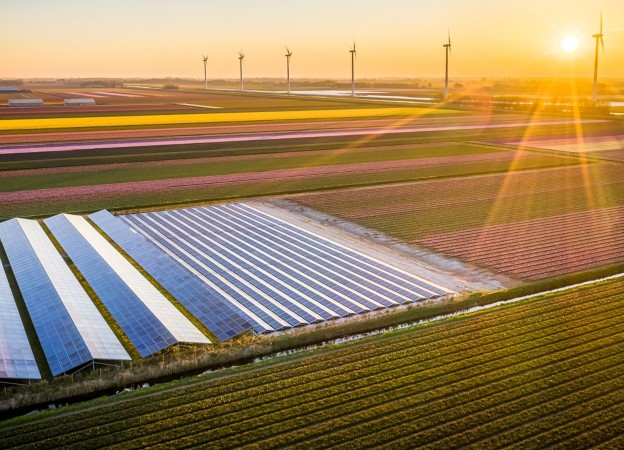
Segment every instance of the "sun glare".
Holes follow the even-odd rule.
[[[577,36],[571,35],[567,35],[569,36],[564,37],[560,44],[562,49],[567,53],[571,53],[578,49],[579,45],[579,39]]]

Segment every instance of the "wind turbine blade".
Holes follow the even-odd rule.
[[[605,50],[604,42],[603,38],[602,37],[600,38],[602,49],[603,55]]]
[[[598,34],[603,34],[603,20],[602,13],[600,13],[600,33]]]

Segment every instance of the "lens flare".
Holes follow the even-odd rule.
[[[580,42],[578,37],[573,35],[569,35],[565,37],[564,37],[560,44],[563,51],[567,53],[571,53],[577,50],[579,46]]]

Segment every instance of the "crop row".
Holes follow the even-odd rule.
[[[478,265],[518,278],[539,279],[621,261],[624,256],[624,206],[603,210],[597,210],[537,220],[527,223],[488,227],[481,229],[433,236],[417,241],[422,245]]]
[[[519,173],[510,173],[485,177],[466,179],[437,180],[398,186],[381,186],[371,190],[346,191],[334,193],[333,199],[323,194],[311,194],[298,197],[302,202],[314,207],[326,209],[331,213],[341,213],[348,218],[356,218],[371,215],[426,209],[437,206],[453,206],[464,202],[490,199],[502,194],[507,198],[542,192],[554,194],[572,189],[585,187],[589,183],[596,186],[606,186],[624,181],[621,172],[617,167],[606,165],[590,165],[586,167],[576,166],[549,170],[547,178],[541,172]]]
[[[417,151],[395,152],[347,152],[337,155],[326,152],[319,158],[304,153],[296,152],[278,157],[272,155],[204,158],[203,160],[158,162],[100,166],[45,169],[35,169],[17,172],[11,171],[0,175],[4,180],[2,190],[6,192],[32,190],[33,180],[42,175],[49,175],[42,185],[40,180],[35,186],[46,188],[57,188],[84,185],[90,186],[114,183],[128,183],[151,180],[170,183],[179,178],[190,184],[197,184],[199,179],[211,184],[219,184],[251,181],[265,178],[267,173],[272,173],[274,178],[307,175],[316,176],[358,172],[385,171],[401,168],[410,169],[435,167],[441,165],[470,163],[475,164],[490,162],[509,162],[514,157],[511,152],[481,153],[475,147],[472,153],[462,155],[438,156],[433,152],[428,152],[422,158]],[[69,175],[86,170],[91,174],[87,181],[81,176]],[[529,153],[524,159],[543,159],[543,156]],[[163,165],[169,169],[163,172]]]
[[[3,144],[7,144],[42,142],[50,141],[57,142],[88,140],[129,139],[161,137],[204,135],[262,133],[270,133],[292,131],[326,130],[333,129],[374,128],[421,125],[428,121],[420,117],[414,118],[402,118],[398,124],[396,119],[370,119],[329,121],[268,123],[252,124],[221,125],[186,127],[176,127],[124,130],[89,131],[69,132],[53,132],[7,135],[3,135]],[[189,107],[174,105],[159,106],[155,105],[135,105],[124,107],[137,111],[158,110],[163,109],[176,110],[185,110]],[[436,125],[446,124],[453,125],[458,123],[457,117],[436,117]],[[463,117],[460,123],[483,123],[483,119],[479,117]],[[81,112],[96,112],[103,107],[99,106],[92,110],[81,108]],[[106,107],[106,112],[123,111],[121,107],[114,108]],[[24,112],[19,110],[2,111],[4,116],[8,112],[14,114]]]
[[[607,165],[597,165],[588,167],[563,168],[533,172],[519,172],[454,180],[440,180],[356,190],[348,190],[337,192],[310,194],[292,198],[299,203],[380,231],[409,242],[432,235],[531,219],[624,204],[624,174]]]
[[[623,287],[620,283],[614,283],[591,295],[587,292],[582,303],[578,301],[579,293],[572,294],[553,301],[541,300],[483,315],[478,323],[473,321],[457,320],[452,327],[437,327],[430,329],[426,335],[415,334],[388,336],[376,343],[360,344],[349,352],[311,357],[306,365],[275,371],[260,377],[256,375],[239,375],[234,380],[226,379],[218,380],[206,387],[202,386],[186,387],[174,397],[162,394],[164,401],[157,395],[151,397],[149,403],[125,409],[113,416],[109,414],[114,407],[103,407],[99,409],[102,415],[112,421],[133,417],[152,411],[152,406],[163,412],[170,408],[181,405],[192,407],[188,400],[192,398],[197,402],[219,396],[223,400],[223,395],[233,391],[244,392],[251,396],[259,393],[247,389],[260,385],[265,392],[272,392],[286,380],[293,385],[305,385],[312,379],[327,379],[337,374],[336,370],[342,366],[350,370],[349,363],[362,362],[370,366],[401,358],[412,351],[429,358],[438,351],[443,355],[459,355],[449,346],[460,345],[467,347],[478,342],[480,348],[485,348],[487,342],[501,343],[510,337],[518,338],[536,327],[547,327],[558,324],[562,320],[585,320],[600,311],[617,305],[612,296],[621,294]],[[77,423],[73,423],[70,417],[62,421],[60,435],[65,425],[73,431],[97,425],[97,415],[93,424],[81,417],[75,417]],[[53,432],[52,426],[48,423],[45,427],[48,432]],[[32,433],[39,431],[39,427],[33,427]],[[27,439],[25,432],[20,434]]]
[[[383,385],[386,396],[392,390],[391,383],[402,387],[407,380],[401,378],[408,372],[410,378],[420,374],[420,382],[438,373],[445,373],[458,366],[465,370],[466,363],[453,355],[442,362],[437,361],[427,362],[413,355],[402,360],[396,360],[379,367],[368,367],[366,363],[358,364],[354,363],[349,366],[350,371],[335,375],[327,381],[311,380],[309,384],[292,387],[287,384],[279,386],[281,391],[265,393],[244,392],[246,400],[242,401],[240,393],[232,397],[239,402],[231,403],[224,407],[211,405],[209,401],[189,413],[182,408],[178,411],[172,411],[164,417],[157,413],[151,418],[152,426],[147,425],[146,421],[141,420],[141,430],[130,430],[126,433],[119,433],[117,427],[102,431],[117,433],[115,438],[121,441],[139,436],[155,433],[162,433],[168,429],[179,428],[182,423],[186,427],[199,422],[201,427],[219,429],[228,433],[245,420],[262,420],[267,411],[282,411],[286,413],[289,408],[306,405],[326,399],[338,405],[343,399],[346,384],[349,389],[348,395],[364,396],[366,392],[375,392],[379,385]],[[492,344],[490,348],[478,349],[473,352],[467,351],[463,358],[468,360],[477,359],[482,363],[497,357],[500,351],[495,350],[497,344]],[[223,402],[228,402],[228,396],[224,396]]]
[[[300,415],[310,410],[310,405],[313,401],[315,394],[314,390],[308,389],[303,405],[299,402],[300,406],[295,406],[292,408],[288,408],[288,396],[281,396],[282,400],[277,399],[271,400],[275,393],[270,391],[262,399],[262,389],[265,385],[264,380],[259,380],[258,383],[259,392],[239,390],[231,385],[230,395],[223,394],[215,399],[218,405],[225,402],[226,408],[224,409],[217,407],[215,403],[206,402],[195,409],[187,416],[179,416],[180,410],[173,409],[169,411],[169,418],[165,415],[161,417],[151,417],[157,421],[152,422],[155,426],[148,426],[136,416],[137,421],[131,425],[140,425],[141,427],[134,430],[134,436],[131,431],[127,433],[118,428],[112,428],[108,429],[104,428],[99,431],[107,431],[104,435],[94,439],[93,443],[102,442],[107,442],[111,444],[118,441],[123,435],[124,439],[135,436],[139,441],[134,443],[139,446],[143,439],[148,439],[144,442],[156,442],[162,437],[164,439],[171,434],[175,440],[185,433],[199,433],[210,423],[219,430],[222,430],[221,433],[225,432],[225,439],[233,432],[237,431],[244,433],[246,427],[255,427],[255,424],[262,424],[267,415],[272,417],[275,415],[273,408],[277,408],[280,401],[284,404],[277,409],[285,414],[296,412],[294,417],[304,417]],[[479,353],[478,350],[479,339],[472,343],[473,347],[473,351],[477,351],[473,359],[477,361],[481,358],[484,362],[489,358],[494,358],[494,362],[486,363],[482,367],[478,363],[472,370],[464,369],[465,374],[463,383],[469,385],[474,383],[474,375],[471,373],[479,373],[483,369],[488,374],[488,367],[492,371],[498,367],[495,361],[497,357],[504,361],[507,360],[510,365],[525,363],[527,358],[533,353],[535,358],[544,357],[545,354],[549,354],[547,350],[549,344],[551,346],[564,345],[555,343],[545,344],[549,342],[548,331],[551,328],[560,330],[558,334],[565,336],[561,342],[565,342],[565,340],[578,333],[582,336],[588,333],[588,343],[582,344],[583,341],[572,341],[573,344],[569,351],[577,355],[583,354],[583,345],[599,345],[601,333],[609,332],[612,333],[621,333],[621,327],[617,327],[621,312],[616,311],[612,312],[604,311],[599,314],[595,311],[595,317],[590,315],[595,320],[588,320],[579,316],[577,323],[572,322],[569,324],[564,323],[566,317],[560,317],[558,322],[563,322],[557,327],[557,319],[555,315],[550,319],[551,323],[544,323],[542,327],[535,327],[539,332],[535,331],[535,334],[531,340],[531,333],[526,334],[524,342],[519,336],[522,343],[516,345],[535,348],[526,352],[519,351],[513,346],[510,347],[511,354],[506,357],[501,357],[505,352],[505,347],[500,350],[496,351],[496,339],[492,339],[490,344],[492,348],[484,347],[484,352]],[[419,372],[413,373],[413,367],[407,366],[401,367],[402,360],[404,359],[415,364],[421,364],[425,372],[429,364],[426,357],[422,358],[422,353],[427,350],[421,348],[415,350],[418,354],[413,360],[409,360],[410,356],[407,354],[398,354],[396,358],[391,354],[387,355],[388,362],[385,364],[399,364],[395,373],[391,372],[384,378],[383,373],[388,368],[381,364],[377,369],[379,380],[377,383],[367,387],[365,383],[360,385],[357,384],[361,378],[365,381],[366,377],[358,377],[357,374],[364,374],[368,373],[369,377],[375,373],[375,369],[367,370],[368,361],[365,361],[360,364],[354,362],[343,364],[348,368],[352,369],[354,388],[348,390],[350,377],[348,376],[348,372],[344,372],[339,383],[329,387],[325,387],[327,383],[323,382],[327,377],[321,379],[320,384],[312,387],[318,387],[317,391],[320,393],[324,389],[328,389],[327,396],[323,397],[326,405],[335,405],[336,407],[344,403],[345,398],[341,396],[353,396],[355,400],[351,402],[357,407],[361,406],[361,402],[373,395],[386,383],[397,383],[396,388],[397,391],[401,389],[401,384],[406,382],[405,377],[410,375],[414,378],[416,385],[409,386],[413,389],[422,387],[423,374]],[[462,358],[457,358],[457,356],[461,357],[464,352],[459,343],[455,343],[451,348],[457,351],[455,362],[448,365],[442,360],[435,370],[442,371],[437,377],[432,375],[430,382],[433,383],[437,380],[442,380],[438,387],[452,384],[453,377],[457,377],[456,370],[461,370]],[[294,391],[290,392],[291,387],[287,384],[285,385],[278,385],[279,392],[286,391],[291,393],[291,401],[296,404],[301,395]],[[89,430],[84,434],[77,433],[72,436],[78,442],[90,442],[85,440],[90,434]],[[244,404],[245,401],[249,402],[255,400],[257,394],[262,401],[255,408],[251,404],[247,409]],[[224,422],[219,427],[221,413],[226,413],[227,406],[230,402],[234,408],[231,413],[222,415]],[[294,421],[283,417],[291,417],[287,415],[276,419],[281,423],[290,424]],[[163,436],[156,434],[148,434],[144,438],[138,437],[147,431],[149,433],[156,431],[162,432]],[[53,446],[64,442],[60,437],[58,441],[47,441],[48,445]],[[155,403],[153,406],[156,415],[160,409],[159,403]],[[303,386],[316,382],[312,379],[308,378]],[[617,297],[611,300],[612,306],[616,306],[618,301]],[[248,416],[245,414],[250,414],[249,419],[245,422],[236,422]],[[330,369],[329,374],[320,374],[321,378],[326,375],[331,379],[332,373]],[[508,367],[512,374],[517,372],[517,368]],[[547,341],[542,341],[538,336],[545,332],[544,338]],[[559,351],[553,350],[549,353],[557,355]],[[199,414],[198,420],[193,420],[193,416]],[[340,392],[341,385],[347,392]],[[326,411],[321,404],[319,411]],[[466,355],[467,357],[470,353],[466,347]],[[459,322],[458,325],[466,324],[466,322]],[[513,340],[513,336],[511,333],[509,339]],[[288,368],[281,368],[285,371],[288,372]],[[446,366],[448,372],[443,372]],[[242,436],[239,432],[233,439],[237,436]],[[527,319],[530,324],[533,320]],[[133,422],[133,419],[128,419],[129,422]],[[534,366],[530,371],[536,370]],[[334,401],[339,401],[339,403],[331,403]],[[587,307],[587,302],[582,304]],[[303,389],[300,384],[298,389]],[[370,396],[365,393],[370,391]],[[342,406],[337,409],[342,411]],[[476,322],[473,320],[469,320],[468,322]],[[583,322],[586,326],[580,326]],[[432,331],[438,329],[435,326]],[[504,345],[502,339],[500,345]],[[383,388],[381,392],[387,392]],[[383,396],[387,394],[375,394]],[[236,395],[240,398],[236,401]],[[56,432],[62,432],[58,428]],[[95,433],[96,429],[90,429]],[[419,357],[422,362],[418,363]],[[320,412],[319,418],[323,416]],[[113,432],[117,430],[119,434]],[[400,376],[401,372],[405,375]],[[365,390],[362,392],[357,392],[361,390]],[[148,402],[149,398],[144,400]],[[100,434],[97,431],[95,435]],[[590,351],[587,355],[591,355]],[[356,389],[359,385],[360,389]],[[230,400],[226,400],[229,396]],[[336,374],[337,377],[341,375]],[[155,441],[152,439],[159,439]],[[496,313],[505,311],[503,310]],[[484,341],[483,344],[487,345]]]
[[[0,122],[0,131],[29,130],[74,129],[83,128],[170,125],[174,125],[200,123],[204,124],[215,123],[289,120],[334,119],[372,117],[415,116],[415,109],[405,108],[360,108],[354,109],[280,111],[244,112],[187,114],[151,115],[57,118],[29,119],[8,119]],[[437,109],[423,109],[417,115],[428,114],[451,115],[456,111]]]
[[[510,161],[491,161],[478,163],[462,163],[411,168],[402,166],[386,170],[375,170],[373,166],[348,168],[339,166],[317,167],[306,169],[289,169],[255,173],[141,181],[55,188],[47,188],[0,193],[0,201],[3,206],[0,219],[20,216],[46,215],[62,212],[74,212],[91,211],[104,208],[113,209],[158,205],[162,206],[171,203],[184,203],[275,194],[281,194],[349,186],[364,186],[377,183],[391,183],[436,177],[458,176],[476,173],[507,171]],[[554,156],[522,160],[520,169],[531,169],[564,164],[574,164],[574,161]],[[47,184],[44,180],[31,180],[41,185]]]
[[[571,380],[565,376],[546,374],[546,378],[527,377],[527,381],[521,385],[517,384],[508,390],[491,391],[479,398],[468,403],[459,402],[448,409],[439,412],[429,413],[428,405],[416,410],[412,409],[410,417],[404,413],[399,421],[388,420],[385,429],[380,426],[377,433],[366,434],[354,442],[357,446],[358,442],[365,442],[369,445],[385,443],[395,448],[411,448],[432,445],[438,448],[463,447],[482,436],[495,435],[514,425],[514,419],[519,422],[539,419],[548,415],[551,410],[559,411],[569,404],[592,399],[610,392],[621,384],[620,377],[622,373],[615,365],[607,369]],[[346,443],[346,439],[337,434],[326,439],[334,438]],[[589,372],[592,367],[583,367]]]
[[[526,372],[539,374],[539,368],[548,367],[544,370],[550,378],[556,371],[549,370],[548,364],[571,358],[560,370],[569,370],[582,364],[586,352],[594,353],[602,342],[594,336],[588,336],[586,345],[572,345],[559,351],[548,348],[518,355],[509,355],[499,361],[494,361],[475,368],[467,368],[457,383],[455,373],[432,380],[421,380],[417,377],[400,391],[386,391],[385,386],[378,386],[373,395],[361,398],[347,392],[340,397],[323,400],[301,406],[293,411],[274,409],[258,419],[244,422],[225,430],[230,437],[218,441],[218,430],[209,430],[202,432],[205,428],[184,427],[187,443],[179,435],[175,435],[176,445],[210,441],[214,447],[228,448],[264,439],[270,439],[277,434],[289,433],[281,437],[289,443],[294,437],[299,446],[303,436],[313,437],[309,447],[323,447],[343,442],[349,445],[366,433],[387,433],[394,438],[400,430],[404,430],[408,421],[418,418],[433,425],[449,420],[452,413],[463,416],[468,413],[459,406],[464,402],[475,403],[482,409],[482,402],[494,398],[490,386],[499,381],[510,382],[504,387],[498,387],[503,394],[521,397],[536,386],[533,378],[519,385],[515,391],[511,388],[511,381],[519,381],[512,376]],[[611,349],[613,342],[609,340],[610,356],[616,356],[623,348]],[[499,402],[505,405],[511,398],[506,397]],[[288,445],[281,441],[270,446]],[[261,446],[267,448],[270,444],[264,441]],[[438,417],[434,415],[436,408],[440,409]],[[170,436],[162,436],[157,439],[161,441]],[[397,429],[389,430],[394,425]],[[595,363],[599,362],[589,357]]]
[[[438,235],[434,238],[437,245],[456,244],[456,235],[470,241],[476,250],[488,239],[488,232],[497,235],[500,242],[513,243],[518,237],[509,234],[510,231],[525,234],[531,234],[537,232],[546,226],[551,226],[554,222],[559,228],[558,234],[566,236],[573,235],[582,226],[586,226],[593,230],[597,228],[602,232],[612,228],[614,222],[621,221],[623,207],[613,207],[579,212],[545,218],[517,222],[512,225],[507,224],[493,225],[489,227],[466,230],[462,232]]]
[[[408,242],[432,235],[528,220],[601,208],[607,208],[624,204],[624,182],[617,185],[611,185],[608,190],[585,201],[578,200],[587,196],[587,188],[577,188],[554,195],[547,193],[530,194],[508,198],[503,197],[474,202],[468,201],[460,205],[439,207],[404,213],[375,216],[356,220],[361,225],[377,229],[400,238]]]
[[[503,447],[513,443],[517,446],[521,445],[530,448],[536,446],[553,445],[553,437],[560,439],[562,430],[568,428],[575,431],[582,430],[589,430],[597,424],[601,424],[613,419],[615,413],[615,417],[622,417],[621,405],[624,401],[620,376],[617,390],[609,393],[605,387],[606,377],[596,381],[596,385],[602,384],[600,391],[595,397],[580,396],[573,399],[576,403],[569,406],[570,409],[566,410],[560,404],[548,405],[551,410],[537,409],[517,414],[524,422],[518,425],[510,421],[505,424],[506,431],[484,441],[480,439],[477,445]],[[472,441],[487,433],[485,426],[474,430]],[[595,415],[605,413],[609,415],[598,418]],[[457,442],[461,442],[461,436],[454,436]],[[498,426],[498,423],[490,423],[489,427]],[[602,435],[599,439],[605,439],[606,435]],[[540,445],[535,445],[537,441],[541,441]],[[579,448],[572,445],[567,448]],[[543,417],[543,420],[535,420]],[[547,443],[548,438],[552,441]]]

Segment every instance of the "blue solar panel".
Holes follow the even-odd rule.
[[[276,329],[400,305],[449,293],[450,291],[397,268],[276,218],[257,209],[241,204],[224,205],[124,216],[126,221],[152,241],[199,273],[220,289],[219,294],[235,298],[256,318]]]
[[[143,358],[177,343],[173,335],[158,319],[116,272],[107,264],[103,258],[88,242],[63,216],[59,215],[45,220],[46,224],[103,303]]]
[[[393,303],[383,298],[392,299],[396,305],[418,300],[424,297],[404,288],[400,285],[391,285],[386,277],[380,277],[375,273],[362,266],[363,256],[355,263],[343,259],[341,254],[335,251],[326,251],[320,248],[319,240],[310,242],[301,238],[290,230],[277,227],[267,221],[249,214],[228,208],[218,210],[211,209],[216,213],[220,213],[226,216],[240,227],[248,227],[249,223],[257,226],[255,231],[267,239],[273,240],[288,248],[288,250],[312,261],[322,261],[327,268],[335,272],[338,278],[351,280],[361,286],[361,292],[366,295],[373,295],[376,300],[388,306]]]
[[[314,299],[315,293],[304,284],[296,280],[292,274],[296,274],[288,267],[280,267],[279,261],[272,259],[270,255],[255,246],[250,246],[245,242],[238,241],[235,237],[226,232],[221,232],[215,227],[204,221],[189,210],[181,210],[179,211],[172,211],[168,214],[173,219],[183,224],[189,229],[195,229],[205,236],[209,236],[212,241],[227,249],[234,259],[254,276],[273,286],[282,293],[277,297],[292,305],[295,301],[311,312],[316,316],[305,315],[312,321],[341,316],[334,309],[320,306]],[[267,260],[273,264],[266,264]]]
[[[178,216],[173,213],[153,215],[153,219],[161,225],[178,234],[181,240],[194,246],[200,252],[223,264],[226,270],[221,270],[222,275],[235,282],[250,295],[258,295],[266,300],[266,305],[276,314],[293,325],[315,322],[322,319],[314,316],[313,312],[306,311],[293,297],[281,292],[277,282],[268,278],[262,274],[257,274],[252,271],[254,267],[245,260],[239,252],[234,251],[231,242],[227,242],[221,239],[216,235],[207,233],[203,230],[186,223],[187,218]]]
[[[131,228],[126,222],[104,210],[89,216],[100,228],[157,281],[195,317],[211,331],[219,340],[223,341],[250,330],[254,329],[252,321],[246,319],[224,300],[217,292],[186,269],[173,258],[161,250],[154,244]],[[257,332],[264,331],[258,327]]]
[[[16,219],[0,224],[0,238],[4,246],[24,300],[52,374],[56,376],[98,359],[101,354],[108,355],[106,351],[101,352],[98,346],[102,344],[112,346],[115,357],[105,359],[130,359],[106,324],[88,296],[36,221]],[[92,325],[105,334],[102,338],[92,335],[92,329],[85,327],[86,319],[91,319]]]
[[[179,212],[197,222],[204,223],[206,227],[213,229],[213,234],[227,236],[227,240],[256,255],[260,259],[255,262],[267,270],[279,270],[287,275],[286,282],[297,287],[318,302],[324,305],[329,309],[336,312],[342,317],[350,314],[349,309],[359,313],[368,310],[349,303],[347,310],[344,305],[340,305],[336,292],[343,288],[334,281],[321,278],[307,268],[303,261],[288,259],[272,245],[257,239],[252,239],[249,232],[236,228],[225,222],[213,219],[205,213],[205,209],[201,208]]]
[[[348,307],[355,302],[363,307],[363,310],[374,310],[389,306],[391,303],[375,292],[366,292],[363,288],[363,284],[358,282],[347,274],[341,269],[333,270],[329,268],[324,260],[316,258],[309,258],[292,250],[288,243],[279,242],[274,236],[247,222],[224,216],[220,207],[198,208],[199,212],[212,219],[214,224],[222,222],[243,239],[250,239],[253,235],[254,245],[262,245],[267,251],[274,252],[275,256],[284,262],[298,268],[301,271],[313,274],[322,283],[343,295],[341,303]]]
[[[245,292],[238,287],[237,283],[233,284],[228,280],[216,275],[214,271],[209,267],[212,263],[206,264],[204,262],[188,257],[185,252],[192,250],[189,246],[179,242],[176,236],[164,230],[156,224],[150,222],[149,225],[164,235],[165,239],[158,238],[153,230],[141,223],[143,215],[128,216],[128,220],[132,223],[157,239],[166,247],[195,269],[235,300],[239,303],[243,305],[268,325],[270,329],[277,330],[289,327],[286,323],[281,323],[267,311],[253,302],[253,298],[249,298]]]
[[[366,257],[327,239],[291,225],[267,214],[243,204],[224,205],[227,210],[239,212],[250,218],[257,220],[265,226],[270,227],[291,238],[303,243],[307,243],[313,250],[333,253],[336,257],[350,265],[357,265],[374,275],[385,279],[394,286],[399,285],[408,291],[416,289],[421,295],[428,297],[446,294],[450,292],[433,284],[401,271],[390,265],[382,263],[372,258]]]
[[[17,307],[9,284],[4,270],[1,266],[0,268],[0,379],[40,379],[41,377]]]

